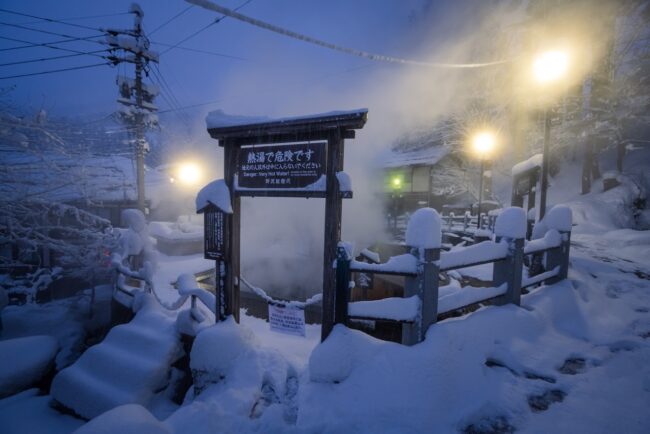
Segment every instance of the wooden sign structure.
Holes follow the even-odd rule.
[[[333,265],[336,258],[336,247],[341,235],[342,199],[352,197],[351,192],[341,191],[337,174],[343,171],[344,155],[344,139],[355,139],[355,130],[363,128],[367,119],[367,109],[346,112],[334,112],[318,115],[254,122],[245,124],[209,126],[208,131],[211,137],[219,141],[219,146],[224,147],[224,179],[231,193],[233,213],[230,217],[230,230],[226,232],[225,271],[225,313],[232,316],[239,322],[240,229],[241,207],[240,198],[244,196],[325,198],[325,220],[324,239],[322,340],[328,336],[334,325],[334,313],[335,272]]]

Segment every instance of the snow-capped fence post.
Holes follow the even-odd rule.
[[[507,285],[507,292],[497,300],[497,304],[503,304],[512,303],[520,306],[521,295],[523,256],[524,240],[526,232],[526,213],[522,208],[516,207],[510,207],[502,211],[497,218],[495,224],[495,242],[508,242],[508,256],[504,259],[499,261],[495,261],[493,267],[493,283],[495,287],[505,284]]]
[[[336,272],[336,281],[334,310],[334,324],[347,324],[348,320],[348,308],[351,279],[351,264],[352,256],[348,246],[340,241],[337,247]]]
[[[424,339],[429,326],[436,322],[437,316],[438,290],[438,278],[441,238],[441,220],[436,210],[429,208],[421,208],[414,213],[409,220],[406,232],[406,243],[410,248],[411,253],[418,258],[417,276],[413,277],[407,277],[404,292],[404,298],[416,295],[420,298],[420,313],[413,323],[403,325],[402,334],[402,344],[412,345]]]
[[[567,278],[569,265],[570,241],[572,222],[572,212],[570,208],[565,206],[556,205],[548,212],[544,220],[549,230],[555,229],[560,233],[561,243],[559,247],[554,249],[549,250],[546,254],[546,269],[549,270],[559,267],[559,271],[557,275],[547,279],[545,283],[549,284],[556,283]]]

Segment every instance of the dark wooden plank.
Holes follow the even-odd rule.
[[[327,191],[325,209],[324,254],[323,277],[323,320],[321,334],[321,340],[325,340],[330,333],[334,325],[335,301],[335,272],[333,265],[336,258],[336,250],[341,232],[342,202],[339,192],[339,187],[335,172],[343,170],[343,160],[344,144],[340,129],[335,129],[328,139],[327,160],[327,176],[326,187]]]

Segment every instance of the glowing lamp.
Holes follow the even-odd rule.
[[[189,185],[193,185],[199,182],[201,175],[201,169],[196,164],[192,163],[184,163],[179,166],[178,171],[178,179],[181,183]]]
[[[494,134],[490,132],[480,132],[474,136],[472,143],[473,149],[480,157],[484,157],[489,155],[493,150],[495,146],[496,142],[496,138]]]
[[[535,58],[533,65],[534,78],[541,83],[545,83],[554,81],[565,75],[568,69],[569,63],[569,57],[566,52],[558,50],[544,52]]]

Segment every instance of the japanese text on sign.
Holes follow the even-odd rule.
[[[305,318],[303,309],[292,307],[285,307],[272,304],[268,304],[269,321],[271,330],[298,336],[305,336]]]
[[[240,150],[238,172],[238,186],[244,188],[274,189],[303,188],[318,181],[325,172],[325,142],[286,145],[245,147]]]

